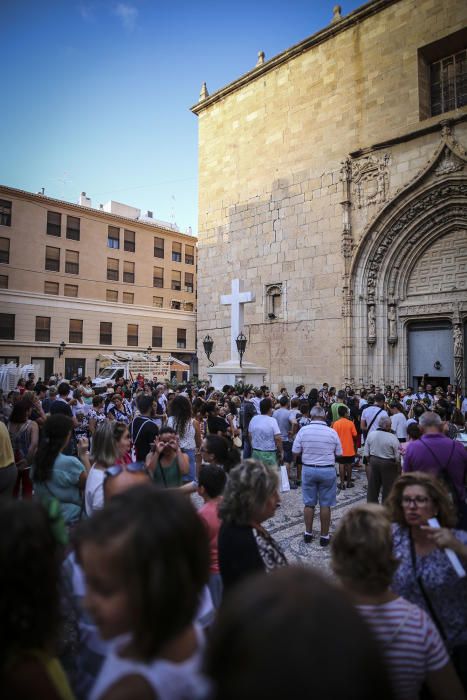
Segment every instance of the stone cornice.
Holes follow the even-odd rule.
[[[331,24],[283,52],[282,52],[263,64],[257,66],[242,76],[215,92],[205,99],[194,105],[189,109],[196,115],[228,95],[301,54],[328,40],[338,34],[350,28],[356,24],[400,1],[401,0],[372,0],[345,17]]]

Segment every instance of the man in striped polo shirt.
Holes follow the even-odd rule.
[[[319,502],[321,527],[320,546],[327,546],[330,540],[329,533],[331,514],[331,506],[336,505],[336,485],[337,481],[335,468],[336,456],[342,455],[342,447],[336,431],[328,427],[325,421],[325,412],[323,408],[317,405],[311,411],[312,422],[308,425],[301,428],[295,438],[292,449],[295,460],[301,454],[303,467],[302,474],[302,489],[304,505],[304,515],[305,525],[304,542],[309,543],[313,540],[312,530],[315,508]]]

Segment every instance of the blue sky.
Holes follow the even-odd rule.
[[[0,44],[0,63],[3,67],[3,87],[0,105],[0,183],[36,192],[43,186],[47,195],[76,202],[80,192],[85,190],[95,205],[112,199],[153,211],[156,218],[176,222],[183,231],[190,226],[197,231],[197,119],[188,108],[197,101],[203,80],[211,93],[254,67],[259,49],[266,52],[266,60],[327,25],[332,17],[333,0],[238,0],[234,3],[221,1],[92,0],[1,0],[2,36]],[[344,15],[364,3],[351,0],[341,3]]]

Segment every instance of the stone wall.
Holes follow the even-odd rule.
[[[198,347],[208,331],[215,342],[213,360],[222,362],[229,354],[229,309],[219,305],[219,295],[229,291],[231,277],[240,277],[256,296],[257,302],[245,308],[245,333],[249,341],[245,359],[267,366],[272,384],[318,383],[324,380],[340,385],[344,379],[343,356],[346,333],[342,317],[346,269],[343,235],[347,215],[351,252],[382,206],[423,167],[439,142],[439,133],[411,133],[441,121],[434,118],[421,120],[418,49],[462,28],[466,24],[467,8],[461,0],[402,0],[394,3],[371,3],[378,11],[356,12],[329,36],[269,69],[267,64],[251,74],[251,78],[218,99],[213,95],[196,109],[199,120],[199,228]],[[274,283],[283,283],[283,297],[280,318],[267,319],[265,289]],[[351,154],[359,185],[353,181],[347,213],[343,212],[342,162]],[[371,147],[399,137],[404,141],[384,148]],[[207,363],[200,356],[202,376]]]

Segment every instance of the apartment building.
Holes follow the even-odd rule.
[[[36,363],[43,378],[54,372],[62,372],[66,377],[97,374],[104,355],[119,351],[150,352],[165,358],[172,356],[192,364],[195,359],[196,287],[196,238],[182,233],[175,226],[155,220],[152,213],[112,201],[95,209],[84,192],[76,204],[0,185],[0,362]]]

